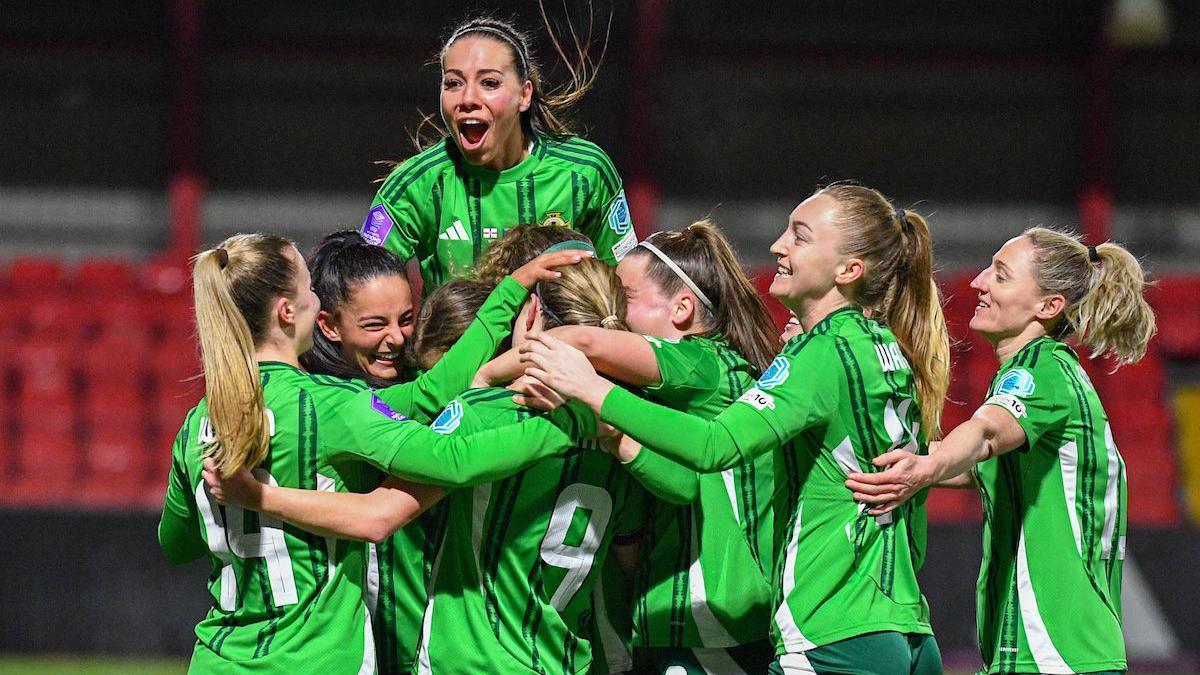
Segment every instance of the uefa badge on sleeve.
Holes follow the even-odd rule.
[[[393,222],[385,207],[381,203],[370,210],[361,230],[361,235],[366,242],[372,245],[381,246],[394,226]]]

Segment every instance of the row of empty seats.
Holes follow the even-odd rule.
[[[182,261],[157,260],[137,266],[118,260],[88,260],[71,269],[53,258],[26,258],[0,267],[0,334],[5,346],[0,364],[0,422],[7,431],[0,435],[0,475],[11,488],[0,494],[0,502],[28,505],[156,508],[160,506],[173,438],[185,414],[203,393],[194,335],[188,270]],[[1178,472],[1164,359],[1200,359],[1200,313],[1188,310],[1186,302],[1200,287],[1200,279],[1182,277],[1164,280],[1150,293],[1159,315],[1160,332],[1143,363],[1110,374],[1108,363],[1084,361],[1107,407],[1115,438],[1127,462],[1131,520],[1138,524],[1169,525],[1179,522]],[[977,301],[968,275],[943,279],[947,321],[954,341],[951,390],[944,414],[944,428],[950,429],[967,418],[982,400],[997,366],[990,347],[966,328]],[[976,521],[980,512],[976,492],[936,490],[929,501],[931,519],[944,522]],[[765,293],[774,269],[754,274],[756,285]],[[787,311],[769,302],[779,325],[787,321]]]

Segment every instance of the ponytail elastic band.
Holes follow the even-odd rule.
[[[1099,263],[1101,259],[1095,246],[1087,246],[1089,261],[1092,263]]]
[[[222,247],[218,247],[214,250],[217,256],[219,267],[222,269],[226,268],[229,262],[229,255],[227,250]]]
[[[664,253],[654,245],[648,241],[643,241],[637,245],[649,251],[657,257],[675,273],[680,279],[696,296],[699,301],[711,312],[715,313],[714,305],[693,280],[672,260]]]
[[[891,201],[895,217],[902,229],[907,223],[906,211],[898,205],[895,201]]]
[[[618,320],[618,317],[614,314],[610,314],[599,321],[601,327],[605,327],[608,322]]]
[[[564,250],[577,250],[589,252],[595,254],[595,249],[590,243],[579,240],[568,240],[552,245],[543,251],[542,255]]]

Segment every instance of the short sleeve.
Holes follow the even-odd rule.
[[[421,193],[413,190],[408,181],[410,159],[391,173],[377,192],[360,230],[363,239],[368,243],[386,248],[405,260],[421,256],[427,239],[436,231],[437,225],[431,218],[432,204],[427,202],[433,198],[429,194],[421,195],[421,199],[414,198]]]
[[[620,176],[608,155],[595,144],[586,143],[586,153],[596,159],[595,174],[584,215],[578,229],[592,238],[598,258],[611,265],[618,263],[637,243],[637,238]]]
[[[687,339],[675,341],[643,335],[652,347],[658,364],[661,382],[657,385],[644,388],[650,397],[676,409],[684,409],[711,398],[718,385],[721,369],[715,352],[696,339]]]
[[[767,422],[781,441],[791,439],[812,426],[832,418],[838,409],[842,394],[845,390],[845,377],[833,336],[821,334],[794,342],[772,361],[753,388],[746,391],[734,404],[735,408],[755,410],[758,416]]]
[[[1061,379],[1047,368],[1030,369],[1022,367],[1013,367],[1005,370],[996,377],[992,393],[983,404],[1001,408],[1010,413],[1025,433],[1028,448],[1034,448],[1044,435],[1053,430],[1062,428],[1069,416],[1070,410],[1060,386]]]

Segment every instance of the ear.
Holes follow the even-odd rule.
[[[836,268],[834,282],[839,285],[849,285],[861,279],[864,271],[864,266],[861,259],[851,258],[840,263]]]
[[[332,342],[341,342],[340,335],[336,322],[332,313],[322,309],[318,313],[316,321],[318,328],[325,337]]]
[[[527,332],[532,330],[537,318],[541,313],[541,300],[536,294],[532,294],[527,302],[523,311],[525,324],[525,329]]]
[[[295,308],[291,300],[284,297],[280,297],[275,300],[273,314],[281,327],[285,329],[289,328],[295,325]]]
[[[533,86],[531,80],[526,79],[522,87],[521,97],[519,105],[519,112],[526,112],[531,106],[532,102]]]
[[[670,318],[674,326],[679,329],[685,329],[690,328],[696,313],[695,298],[689,293],[679,292],[671,302],[671,307]]]
[[[1062,315],[1065,309],[1066,304],[1065,297],[1060,294],[1053,294],[1043,298],[1037,307],[1035,315],[1038,320],[1043,321],[1050,321]]]

